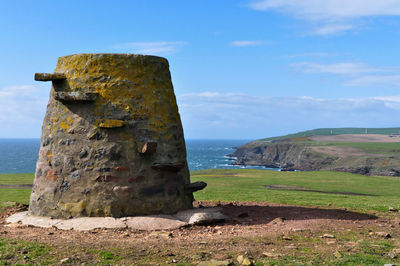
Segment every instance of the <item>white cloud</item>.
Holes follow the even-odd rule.
[[[39,89],[33,86],[24,85],[22,86],[15,86],[0,88],[0,122],[1,126],[0,137],[40,137],[40,130],[47,103],[47,99],[39,96]]]
[[[289,0],[259,0],[250,2],[249,7],[255,10],[264,11],[275,10],[292,16],[296,18],[310,22],[314,25],[313,33],[320,35],[329,35],[347,31],[356,28],[361,20],[368,17],[387,16],[400,16],[400,0]]]
[[[342,32],[348,31],[356,27],[354,25],[344,24],[328,24],[320,27],[315,28],[313,31],[314,34],[319,35],[329,35],[336,34]]]
[[[230,45],[236,47],[253,46],[258,46],[264,44],[264,42],[258,41],[243,40],[241,41],[234,41],[230,43]]]
[[[346,85],[351,86],[371,86],[382,85],[400,88],[400,74],[396,74],[398,75],[371,75],[363,76],[356,78],[350,80],[346,82]]]
[[[342,62],[330,64],[325,64],[309,62],[301,62],[292,64],[290,65],[300,72],[311,73],[322,73],[337,74],[348,75],[364,73],[371,73],[384,72],[389,70],[389,69],[373,67],[361,62]]]
[[[385,127],[398,126],[397,114],[400,114],[400,96],[386,97],[355,98],[333,99],[309,97],[271,97],[245,94],[229,93],[204,92],[202,93],[184,94],[177,97],[185,131],[186,137],[191,138],[258,138],[289,133],[319,127]]]
[[[143,54],[169,54],[173,53],[177,51],[184,46],[188,44],[187,42],[175,42],[161,41],[159,42],[134,42],[119,44],[114,46],[115,49],[122,50],[127,50],[132,51],[136,53]]]
[[[253,1],[249,6],[256,10],[262,10],[277,9],[280,11],[295,15],[295,16],[310,20],[332,19],[345,18],[354,18],[372,16],[395,16],[400,15],[400,1],[396,0],[347,0],[293,0],[289,1],[285,0],[262,0],[258,1]]]
[[[297,71],[305,73],[315,73],[339,75],[347,76],[348,80],[343,84],[347,86],[363,87],[372,86],[384,86],[394,88],[392,87],[400,88],[400,67],[376,67],[360,62],[342,62],[330,64],[326,64],[309,62],[301,62],[289,65]]]

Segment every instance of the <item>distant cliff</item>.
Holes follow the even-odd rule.
[[[360,149],[350,147],[332,146],[319,143],[309,142],[302,142],[298,143],[281,141],[276,143],[263,141],[254,141],[239,147],[231,156],[236,158],[234,164],[241,165],[253,165],[271,167],[279,167],[283,170],[291,171],[293,170],[310,171],[323,170],[338,171],[356,173],[367,175],[400,176],[400,156],[395,153],[368,153]]]

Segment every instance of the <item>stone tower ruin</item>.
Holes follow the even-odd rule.
[[[38,81],[52,81],[52,87],[42,130],[40,150],[36,168],[34,184],[30,200],[29,212],[34,215],[64,218],[87,216],[108,216],[117,217],[156,214],[171,214],[181,210],[192,208],[193,192],[206,187],[204,182],[190,183],[183,132],[170,75],[168,61],[160,57],[129,54],[76,54],[59,58],[55,72],[51,74],[37,73],[34,79]]]

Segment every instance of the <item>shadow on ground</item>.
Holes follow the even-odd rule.
[[[229,224],[236,224],[240,223],[244,220],[250,225],[266,224],[278,218],[282,220],[291,221],[300,221],[322,219],[349,221],[375,220],[379,218],[373,215],[337,209],[326,209],[314,207],[284,206],[263,205],[255,203],[251,203],[244,205],[237,205],[230,203],[221,206],[224,214],[230,218]]]

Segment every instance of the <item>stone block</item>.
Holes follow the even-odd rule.
[[[58,171],[55,169],[48,171],[46,175],[46,179],[53,181],[57,180],[58,178]]]
[[[65,80],[66,78],[66,76],[62,73],[35,73],[34,79],[37,81],[50,81]]]
[[[102,228],[107,229],[121,229],[127,227],[126,223],[119,219],[114,218],[110,217],[81,217],[83,218],[78,218],[66,220],[62,220],[54,226],[62,230],[70,230],[85,231]]]
[[[145,216],[131,217],[127,217],[126,220],[127,227],[131,229],[148,231],[157,230],[168,230],[177,229],[188,225],[187,223],[180,220],[170,215],[154,215],[152,216]]]
[[[78,101],[89,102],[95,101],[98,96],[98,93],[90,92],[76,92],[78,91],[70,92],[62,92],[58,91],[54,93],[54,98],[59,101],[68,102],[74,102]]]
[[[125,124],[124,122],[120,120],[110,119],[102,119],[104,120],[100,120],[96,121],[96,126],[100,128],[119,128],[124,126]]]
[[[178,218],[180,220],[192,225],[206,224],[219,222],[225,220],[226,218],[222,213],[220,208],[194,208],[196,209],[192,209],[181,211],[174,215],[174,217]]]

